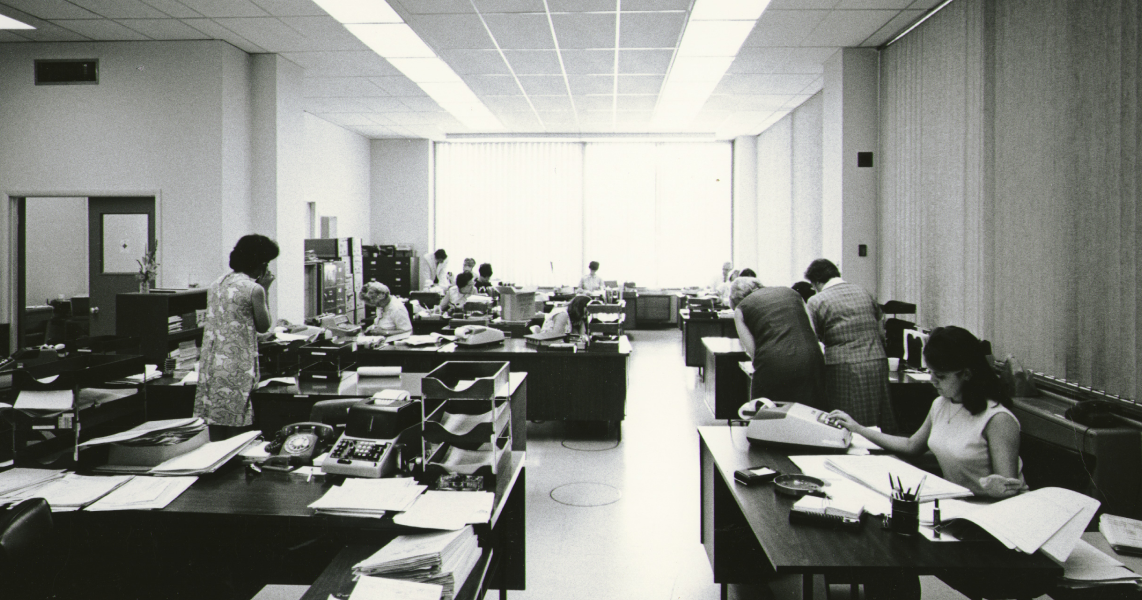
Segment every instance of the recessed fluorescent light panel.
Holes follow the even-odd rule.
[[[701,109],[732,63],[745,40],[771,0],[696,0],[694,4],[677,52],[657,103],[652,124],[658,130],[688,125]]]
[[[503,126],[462,80],[403,20],[384,0],[316,0],[314,1],[371,49],[389,62],[415,83],[438,104],[466,126],[475,130],[500,130]]]
[[[35,27],[3,15],[0,15],[0,29],[14,30],[21,29],[26,30],[35,29]]]

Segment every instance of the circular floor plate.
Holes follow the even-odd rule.
[[[603,506],[616,502],[621,498],[621,493],[617,488],[605,484],[586,482],[581,482],[562,485],[551,491],[550,496],[555,501],[568,506],[585,507]]]
[[[563,446],[569,449],[581,451],[603,451],[616,449],[619,445],[619,441],[615,440],[595,440],[573,439],[565,439],[562,443]]]

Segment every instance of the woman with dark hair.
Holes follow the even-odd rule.
[[[588,266],[589,270],[588,274],[582,277],[576,289],[578,291],[590,292],[605,288],[605,282],[596,274],[600,266],[597,261],[590,261]]]
[[[537,333],[557,333],[568,334],[573,333],[581,335],[585,335],[585,329],[587,312],[586,308],[593,300],[587,296],[580,295],[573,298],[567,306],[555,308],[545,315],[544,323]]]
[[[835,411],[831,414],[845,427],[864,436],[888,450],[905,455],[918,455],[930,448],[938,461],[944,478],[967,488],[977,495],[998,498],[1008,497],[1027,489],[1022,475],[1019,455],[1020,425],[1010,410],[1012,403],[1003,390],[998,377],[987,361],[983,343],[969,332],[959,327],[950,326],[933,329],[923,351],[924,360],[932,376],[932,381],[940,395],[933,403],[923,424],[911,437],[904,437],[885,434],[863,426],[844,412]]]
[[[822,355],[803,302],[798,294],[790,288],[778,287],[764,287],[757,278],[741,276],[731,283],[730,301],[734,311],[734,321],[743,350],[751,358],[754,369],[750,398],[764,397],[776,402],[796,402],[827,411],[823,382],[824,365]]]
[[[279,251],[277,244],[266,236],[253,234],[240,238],[230,255],[229,264],[233,271],[216,280],[209,288],[194,412],[210,425],[212,439],[225,439],[252,425],[252,409],[248,395],[259,381],[257,333],[268,332],[271,323],[266,294],[275,277],[268,264],[278,257]]]
[[[898,433],[888,394],[888,367],[881,323],[881,308],[873,296],[860,286],[841,280],[839,269],[828,259],[817,259],[812,262],[804,274],[817,293],[806,301],[816,334],[824,346],[826,396],[831,407],[844,410],[863,423],[882,427],[887,432]]]
[[[491,280],[493,273],[492,266],[488,263],[481,263],[478,269],[479,277],[475,278],[474,285],[477,293],[487,295],[497,299],[499,294],[496,290],[494,285]]]
[[[475,277],[471,271],[465,271],[456,276],[456,284],[450,287],[446,290],[438,307],[439,313],[444,313],[453,308],[462,309],[467,301],[468,297],[477,293],[472,283]]]

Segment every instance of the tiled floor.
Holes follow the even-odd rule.
[[[549,422],[529,424],[527,458],[527,591],[508,593],[509,598],[527,600],[593,599],[714,600],[721,597],[699,538],[699,498],[697,426],[716,424],[696,395],[697,369],[684,367],[680,333],[675,329],[630,332],[633,345],[622,443],[616,443],[614,432],[601,426]],[[964,598],[934,578],[924,578],[924,600]],[[787,595],[753,587],[731,586],[730,598],[767,598]],[[573,506],[553,500],[552,491],[563,486],[554,497],[592,506]],[[847,588],[834,587],[834,598],[847,598]],[[823,585],[816,585],[818,599],[824,599]]]

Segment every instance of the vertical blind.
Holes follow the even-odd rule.
[[[727,143],[627,143],[507,142],[499,143],[436,143],[435,244],[446,249],[455,264],[467,256],[492,264],[497,278],[522,286],[574,285],[585,272],[588,261],[599,261],[601,278],[648,287],[676,287],[706,284],[731,254],[731,145]]]

